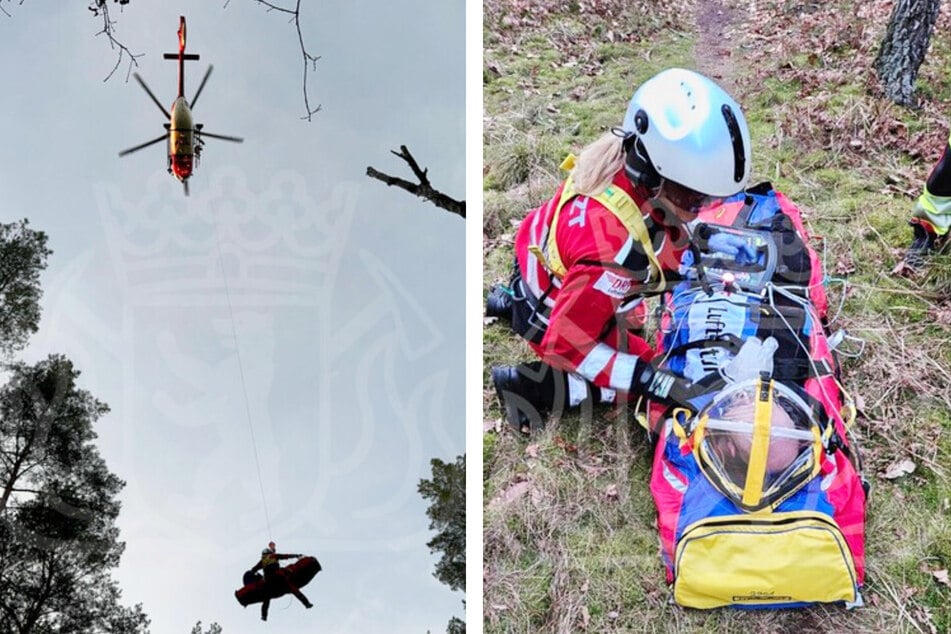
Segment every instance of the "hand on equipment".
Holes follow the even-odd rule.
[[[731,257],[739,264],[755,264],[757,261],[757,249],[746,242],[745,238],[724,231],[720,231],[711,236],[707,242],[709,249]]]

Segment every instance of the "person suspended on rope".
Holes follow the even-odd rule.
[[[909,222],[913,231],[912,241],[905,254],[902,264],[913,273],[921,272],[926,266],[930,257],[941,250],[946,240],[948,232],[951,227],[951,138],[949,138],[938,161],[932,168],[922,192],[912,208],[912,217]]]
[[[690,222],[704,203],[742,191],[748,183],[751,161],[750,136],[744,114],[736,101],[711,79],[693,71],[675,68],[662,71],[639,86],[630,101],[621,125],[584,148],[576,162],[570,156],[562,166],[572,171],[551,200],[530,212],[521,223],[515,241],[514,273],[508,286],[492,288],[486,302],[486,315],[506,320],[540,358],[539,362],[491,368],[491,379],[511,425],[520,432],[540,425],[544,415],[586,402],[613,402],[617,392],[638,394],[651,391],[651,345],[635,333],[646,320],[645,294],[662,291],[676,276],[681,256],[690,243]],[[740,243],[722,245],[738,258],[752,257]]]
[[[280,565],[279,560],[302,558],[302,554],[277,554],[275,544],[272,540],[262,552],[260,560],[249,571],[252,575],[259,570],[263,570],[265,585],[285,589],[290,592],[308,609],[314,607],[307,598],[293,582],[289,575],[284,574],[284,570]],[[261,619],[266,622],[269,610],[270,598],[265,598],[262,603],[261,614]]]

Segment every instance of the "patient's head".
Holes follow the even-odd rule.
[[[723,405],[716,417],[731,424],[742,424],[742,429],[719,429],[717,424],[711,424],[705,434],[708,449],[715,453],[732,481],[742,488],[746,481],[746,477],[752,446],[756,403],[750,398],[743,398],[748,395],[737,395],[741,398],[731,399],[730,403]],[[797,428],[794,420],[778,401],[773,402],[770,414],[770,439],[766,462],[767,482],[770,475],[776,475],[784,470],[794,461],[808,441],[781,436],[777,432],[781,430],[793,430]]]
[[[795,423],[786,410],[775,402],[771,409],[770,427],[771,435],[766,466],[767,472],[778,472],[789,466],[799,453],[802,441],[791,438],[779,437],[773,430],[787,429],[791,430],[796,428]],[[743,459],[745,463],[749,458],[752,446],[752,426],[751,433],[732,433],[724,435],[731,443],[736,456]],[[743,403],[734,406],[724,411],[724,418],[735,421],[740,421],[753,423],[755,414],[755,403]]]

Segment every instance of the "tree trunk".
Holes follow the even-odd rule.
[[[931,36],[940,8],[940,0],[896,0],[883,41],[874,65],[886,96],[897,104],[908,107],[917,107],[914,84],[928,48]]]

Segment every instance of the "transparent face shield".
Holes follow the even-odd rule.
[[[818,473],[822,446],[821,429],[808,404],[790,388],[771,380],[754,379],[729,386],[722,391],[698,415],[694,435],[694,454],[703,473],[714,486],[744,510],[753,511],[777,505],[797,491]]]

